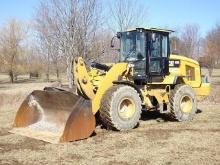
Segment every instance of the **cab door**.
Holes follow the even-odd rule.
[[[165,75],[169,74],[169,59],[168,61],[169,55],[169,48],[168,33],[163,33],[153,32],[149,34],[148,41],[148,59],[147,64],[148,68],[147,70],[149,77],[153,82],[155,78],[159,79],[158,78],[162,80],[163,79]]]

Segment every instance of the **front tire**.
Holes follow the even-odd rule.
[[[195,93],[192,87],[188,85],[182,84],[177,84],[174,89],[171,91],[169,99],[170,103],[170,116],[178,121],[183,121],[192,120],[197,110],[197,101]]]
[[[120,131],[134,128],[138,123],[141,115],[141,108],[142,110],[141,104],[141,100],[139,95],[135,89],[129,86],[123,85],[116,85],[107,90],[102,99],[101,104],[100,111],[100,115],[103,125],[107,127],[108,128],[115,130],[120,130]]]

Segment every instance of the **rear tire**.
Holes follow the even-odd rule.
[[[141,108],[142,110],[141,104],[141,100],[139,95],[135,89],[129,86],[121,85],[116,85],[107,90],[103,97],[101,102],[100,113],[100,117],[104,126],[111,129],[116,130],[120,130],[120,131],[134,128],[138,123],[141,115]]]
[[[174,90],[172,90],[169,98],[170,106],[170,116],[174,119],[178,121],[183,121],[192,120],[197,110],[197,101],[195,93],[191,86],[183,84],[180,84],[175,86]]]

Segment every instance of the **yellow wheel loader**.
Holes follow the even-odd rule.
[[[170,54],[169,39],[170,30],[157,29],[153,28],[147,29],[141,28],[137,28],[127,31],[117,33],[116,37],[120,40],[120,60],[116,63],[106,64],[102,64],[94,62],[89,64],[81,57],[75,58],[73,67],[74,81],[76,88],[76,93],[55,88],[47,88],[43,91],[33,91],[25,100],[21,105],[17,113],[14,123],[14,127],[11,132],[47,141],[52,143],[73,141],[87,138],[93,134],[96,124],[95,116],[99,116],[103,125],[107,128],[114,130],[128,130],[137,126],[143,110],[157,110],[162,113],[166,113],[172,118],[178,121],[192,120],[197,110],[197,100],[209,94],[210,86],[209,82],[202,76],[200,67],[198,62],[192,59],[183,56]]]

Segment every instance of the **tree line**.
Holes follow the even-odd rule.
[[[171,47],[171,53],[176,54],[184,55],[184,56],[195,59],[199,62],[202,67],[208,68],[209,72],[209,76],[211,76],[214,68],[219,68],[220,64],[220,24],[218,24],[214,25],[211,29],[206,35],[205,37],[201,37],[199,26],[195,24],[188,24],[190,25],[185,25],[180,31],[176,31],[180,33],[174,33],[174,35],[170,37]]]
[[[118,52],[110,48],[110,41],[117,31],[123,31],[131,27],[144,26],[147,21],[147,9],[144,8],[140,1],[136,0],[130,0],[110,1],[108,5],[103,5],[101,0],[49,0],[40,2],[35,11],[33,18],[29,23],[25,23],[16,19],[12,19],[0,27],[0,72],[4,72],[8,74],[12,83],[16,81],[17,75],[27,73],[31,75],[45,74],[48,81],[50,80],[50,75],[54,73],[59,81],[60,74],[66,72],[70,88],[73,84],[72,60],[79,55],[86,59],[92,59],[98,61],[115,61],[117,57],[116,55]],[[184,55],[202,61],[204,65],[210,69],[210,73],[213,68],[219,64],[220,53],[219,49],[220,35],[220,25],[214,26],[203,39],[200,35],[199,26],[192,24],[183,27],[171,36],[170,40],[172,53]]]

